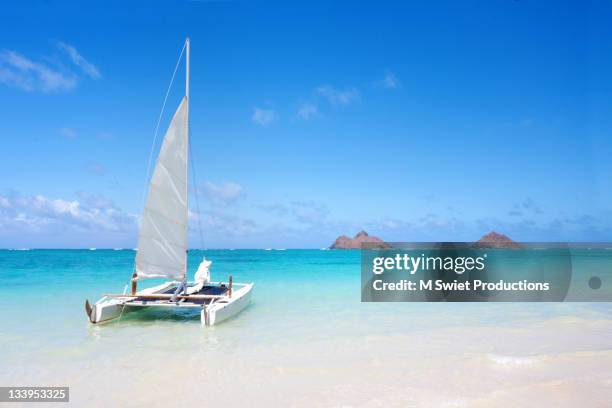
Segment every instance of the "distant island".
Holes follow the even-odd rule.
[[[339,236],[329,248],[330,249],[361,249],[363,244],[368,244],[369,247],[389,248],[391,246],[378,237],[370,235],[365,231],[363,230],[356,234],[353,238],[343,235]],[[524,246],[505,235],[494,231],[493,231],[481,237],[477,242],[473,243],[473,248],[501,248],[516,249],[523,248]]]
[[[514,241],[507,236],[494,231],[485,235],[481,238],[475,243],[474,242],[474,247],[479,248],[512,248],[516,249],[524,247],[522,245]]]
[[[374,247],[378,246],[382,247],[386,247],[387,245],[383,240],[375,236],[370,236],[367,232],[362,230],[356,234],[354,238],[351,238],[345,235],[339,236],[335,241],[330,247],[330,249],[361,249],[361,245],[366,243],[371,245]]]

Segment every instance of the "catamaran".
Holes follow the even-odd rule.
[[[91,324],[103,323],[119,319],[123,314],[141,308],[187,308],[199,310],[202,324],[209,326],[219,323],[239,313],[250,303],[253,283],[233,283],[231,274],[226,282],[211,282],[210,271],[212,262],[204,258],[200,264],[192,282],[187,282],[188,219],[189,101],[190,59],[190,42],[187,38],[179,60],[185,50],[186,90],[166,132],[150,182],[140,226],[134,270],[131,279],[131,292],[127,293],[127,285],[123,294],[106,294],[92,306],[87,299],[84,307]],[[153,279],[167,279],[165,283],[138,291],[138,281]]]

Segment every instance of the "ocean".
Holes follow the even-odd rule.
[[[612,303],[360,303],[360,252],[316,250],[206,250],[207,259],[211,259],[213,280],[226,280],[231,273],[235,282],[254,282],[253,303],[238,316],[215,327],[202,327],[198,313],[147,310],[126,314],[119,322],[96,326],[90,325],[83,309],[84,300],[96,301],[102,293],[121,292],[131,277],[135,252],[131,250],[0,250],[0,386],[70,386],[70,406],[112,406],[133,407],[182,404],[238,406],[404,407],[574,406],[607,406],[612,399]],[[612,250],[597,257],[585,253],[585,259],[574,261],[602,270],[611,264]],[[189,251],[189,277],[193,275],[204,252]]]

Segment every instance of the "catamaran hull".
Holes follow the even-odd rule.
[[[88,312],[90,322],[95,324],[108,322],[113,320],[121,316],[122,312],[127,311],[124,305],[119,302],[115,301],[109,301],[105,302],[99,303],[94,304]]]
[[[250,304],[251,300],[253,284],[235,284],[236,289],[231,296],[223,297],[217,301],[209,304],[200,305],[188,302],[167,302],[159,303],[143,301],[139,302],[132,302],[114,298],[106,297],[97,302],[92,306],[86,301],[85,309],[91,323],[99,324],[113,321],[125,314],[139,308],[161,307],[170,308],[197,308],[200,312],[201,321],[203,325],[210,326],[220,323],[238,314]],[[136,295],[148,295],[165,292],[167,289],[172,287],[172,283],[168,283],[159,286],[141,291]]]
[[[133,310],[133,308],[126,305],[125,301],[106,297],[104,297],[92,306],[86,300],[86,313],[88,314],[90,322],[96,324],[104,323],[112,321],[122,316],[123,314]],[[149,294],[161,292],[167,289],[173,285],[173,282],[168,282],[142,291],[138,294]]]
[[[248,306],[251,302],[253,284],[249,284],[235,292],[227,302],[221,301],[202,309],[201,314],[201,321],[203,325],[210,326],[220,323],[238,314]]]

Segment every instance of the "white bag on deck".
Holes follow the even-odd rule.
[[[204,257],[198,268],[195,274],[194,278],[196,285],[201,287],[205,284],[210,282],[210,266],[212,265],[212,261],[208,261]]]

